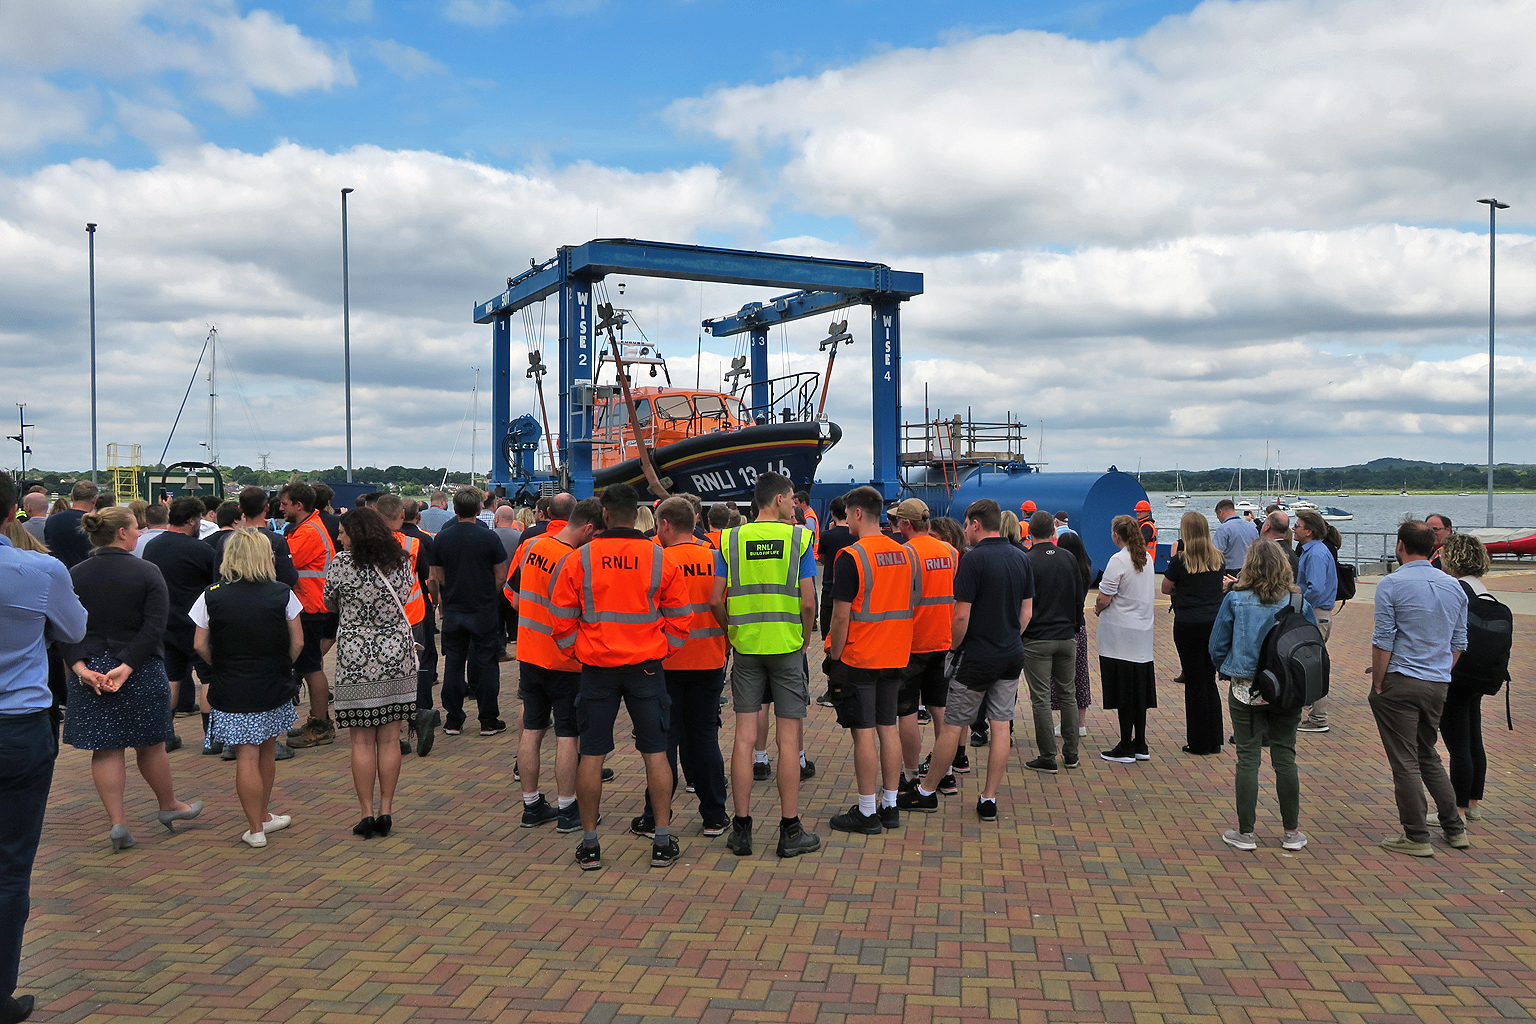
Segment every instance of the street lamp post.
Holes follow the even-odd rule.
[[[18,410],[19,434],[10,436],[10,439],[18,442],[20,450],[20,465],[18,483],[24,482],[26,478],[27,455],[32,453],[26,442],[25,430],[34,424],[25,423],[25,403],[16,403]]]
[[[1488,205],[1490,218],[1489,263],[1489,277],[1488,378],[1488,429],[1487,510],[1486,527],[1494,526],[1494,422],[1495,344],[1495,235],[1497,210],[1509,208],[1509,204],[1501,202],[1494,198],[1478,199],[1479,203]]]
[[[348,483],[353,482],[352,429],[350,364],[350,330],[347,195],[355,190],[351,188],[342,188],[341,194],[342,243],[343,253],[344,345],[345,430],[346,434],[346,478]]]
[[[95,283],[94,258],[94,236],[97,227],[97,223],[86,223],[89,243],[89,313],[90,335],[91,419],[91,480],[93,484],[97,482],[98,474],[97,395]]]

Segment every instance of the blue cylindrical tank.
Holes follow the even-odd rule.
[[[941,488],[920,488],[919,493],[938,516],[946,514],[960,521],[971,502],[990,497],[1004,509],[1018,514],[1024,500],[1034,501],[1040,511],[1068,513],[1070,527],[1080,535],[1093,562],[1094,577],[1098,576],[1117,549],[1110,535],[1111,522],[1116,515],[1134,515],[1135,505],[1148,497],[1134,476],[1114,469],[1104,473],[1054,473],[993,471],[984,467],[968,476],[949,496]],[[1165,551],[1160,548],[1158,563],[1165,561]]]

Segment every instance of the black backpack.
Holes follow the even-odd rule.
[[[1508,666],[1512,647],[1513,619],[1511,609],[1491,595],[1478,595],[1463,581],[1459,581],[1468,598],[1467,648],[1457,661],[1452,673],[1453,684],[1478,690],[1485,695],[1495,695],[1510,677]]]
[[[1339,560],[1337,549],[1325,543],[1332,555],[1336,571],[1337,587],[1335,602],[1346,602],[1355,598],[1357,593],[1357,567],[1351,563],[1344,563]]]
[[[1275,710],[1293,710],[1314,704],[1329,693],[1330,660],[1320,629],[1305,617],[1301,595],[1293,594],[1288,605],[1280,610],[1262,642],[1259,664],[1253,683],[1254,688],[1268,705]]]

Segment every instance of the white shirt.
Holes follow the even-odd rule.
[[[199,627],[205,629],[209,627],[209,618],[206,603],[206,591],[198,596],[188,613],[188,617]],[[291,620],[297,617],[302,611],[302,602],[291,591],[285,611],[286,619]]]
[[[202,540],[219,531],[217,524],[206,519],[199,519],[199,535],[198,539]]]
[[[1140,573],[1136,572],[1128,550],[1121,549],[1108,562],[1099,585],[1099,593],[1115,598],[1099,617],[1097,629],[1097,646],[1099,655],[1133,663],[1150,663],[1153,659],[1153,615],[1155,584],[1153,567],[1150,558]]]

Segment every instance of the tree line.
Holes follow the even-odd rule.
[[[1269,469],[1267,493],[1324,494],[1364,491],[1486,491],[1487,466],[1461,463],[1435,463],[1383,457],[1364,464],[1337,467],[1279,470]],[[1237,493],[1238,470],[1235,466],[1207,470],[1143,471],[1137,477],[1148,492],[1174,491],[1181,481],[1184,491]],[[1496,464],[1494,474],[1495,490],[1536,490],[1536,465]],[[1266,471],[1261,467],[1241,468],[1242,492],[1255,494],[1266,491]]]

